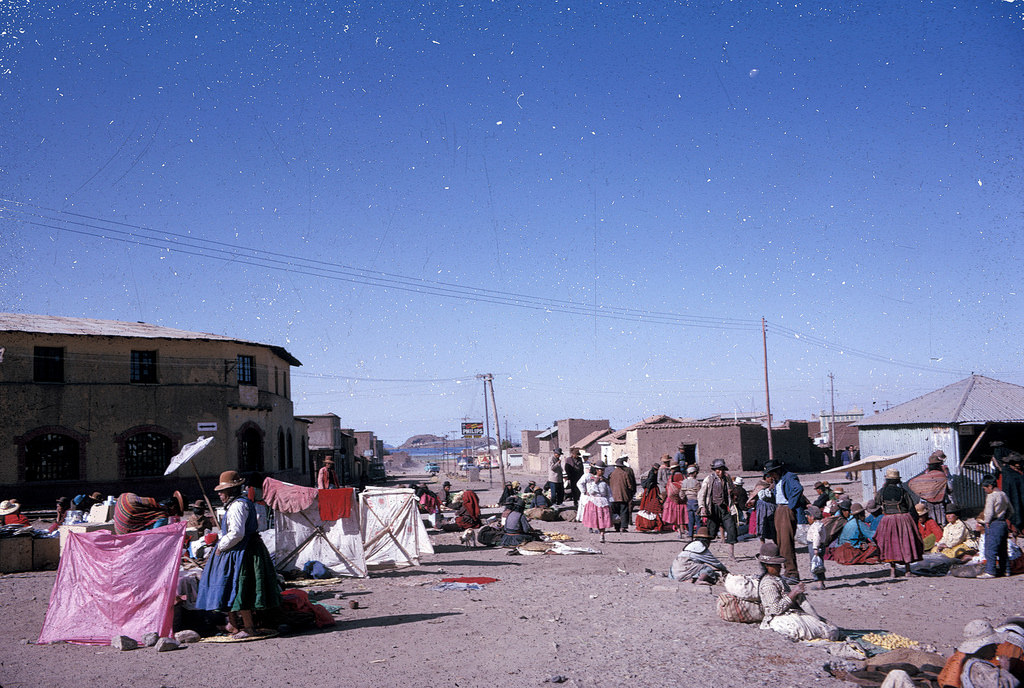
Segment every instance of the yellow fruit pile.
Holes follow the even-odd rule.
[[[894,633],[886,632],[884,633],[868,633],[863,636],[863,640],[877,646],[890,650],[900,648],[916,648],[919,643],[906,637]]]

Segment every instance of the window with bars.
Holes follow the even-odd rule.
[[[170,462],[171,456],[171,439],[161,434],[152,432],[143,432],[129,437],[124,444],[124,478],[146,477],[162,475]]]
[[[130,362],[130,381],[133,383],[157,383],[156,359],[157,351],[150,351],[132,350]]]
[[[59,383],[64,382],[64,349],[60,347],[46,347],[36,346],[34,350],[34,382],[40,382]]]
[[[239,385],[256,385],[256,374],[254,360],[252,356],[244,355],[237,355],[237,377]]]
[[[25,481],[36,481],[78,480],[80,476],[80,451],[79,442],[71,437],[55,433],[47,433],[31,440],[25,444]]]

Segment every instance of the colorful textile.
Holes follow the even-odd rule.
[[[335,521],[340,519],[349,518],[351,514],[354,494],[354,488],[339,488],[341,489],[320,490],[318,494],[320,517],[322,521]]]
[[[850,565],[877,564],[881,563],[880,550],[876,544],[869,542],[857,547],[846,542],[833,549],[826,551],[826,559],[831,560],[843,565]]]
[[[637,531],[642,532],[660,532],[663,528],[663,523],[661,515],[662,509],[661,501],[656,482],[644,490],[643,496],[640,502],[640,506],[639,510],[636,514],[635,525]]]
[[[948,478],[943,470],[928,470],[907,481],[907,486],[923,500],[934,503],[942,503],[946,498],[948,486]]]
[[[601,506],[590,500],[584,507],[583,518],[583,525],[589,528],[600,530],[605,530],[612,526],[609,506]]]
[[[318,495],[318,489],[296,485],[269,478],[265,478],[263,485],[263,493],[264,499],[269,506],[276,511],[287,513],[296,513],[306,510],[316,502]]]
[[[41,644],[63,641],[86,644],[109,645],[112,638],[122,635],[140,639],[148,632],[157,632],[162,636],[170,635],[186,523],[178,522],[161,528],[123,535],[102,531],[69,534],[61,558],[43,627],[37,642]]]
[[[462,502],[456,514],[455,523],[462,530],[482,527],[479,499],[473,490],[464,490],[461,497]]]
[[[167,511],[160,506],[155,499],[143,497],[127,492],[120,495],[116,502],[114,516],[115,533],[120,535],[142,531],[150,527],[159,520],[168,517]]]
[[[442,581],[446,583],[451,582],[486,584],[500,581],[500,579],[489,577],[453,577],[451,578],[443,578]]]
[[[885,562],[909,563],[919,561],[923,558],[923,544],[914,519],[908,512],[897,514],[887,514],[883,516],[876,533],[876,541],[881,552],[881,558]]]
[[[685,494],[682,487],[682,473],[676,472],[666,487],[666,497],[662,509],[662,519],[665,524],[677,526],[680,528],[686,523],[686,507]]]
[[[244,526],[240,541],[230,548],[222,550],[218,547],[210,557],[200,579],[195,608],[212,611],[236,611],[274,608],[280,606],[281,600],[276,574],[272,560],[258,532],[258,528],[255,505],[245,497],[238,497],[228,504],[228,510],[237,510],[242,514]],[[231,515],[226,512],[221,525],[221,543],[228,541],[228,525]]]

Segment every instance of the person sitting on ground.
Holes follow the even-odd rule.
[[[216,531],[218,527],[215,518],[211,515],[211,511],[208,507],[205,500],[200,499],[190,505],[190,513],[186,520],[186,533],[193,539],[197,539],[201,538],[209,531]]]
[[[987,620],[976,619],[967,623],[964,629],[964,638],[954,654],[947,660],[937,679],[939,686],[946,688],[1017,688],[1020,684],[1019,679],[1010,674],[1010,658],[999,653],[1004,644],[1004,634],[997,632]],[[1015,654],[1014,645],[1006,648],[1011,654]]]
[[[791,587],[781,578],[781,571],[786,559],[779,555],[779,549],[775,543],[767,542],[762,545],[760,553],[755,557],[762,567],[762,573],[758,581],[758,594],[765,617],[759,626],[763,629],[770,629],[795,641],[819,639],[836,640],[840,635],[839,629],[820,617],[812,607],[804,594],[805,588],[804,583],[798,583]]]
[[[864,520],[869,530],[870,535],[873,540],[882,516],[882,508],[880,504],[876,504],[872,498],[864,505],[866,511]]]
[[[839,513],[838,507],[841,502],[846,501],[850,501],[845,494],[845,489],[841,486],[831,487],[832,495],[826,506],[823,510],[823,517],[833,516]]]
[[[482,526],[481,513],[479,499],[475,492],[467,489],[461,493],[461,503],[459,503],[456,510],[453,530],[462,530],[478,528]]]
[[[863,506],[855,503],[843,502],[840,506],[841,512],[848,519],[837,541],[838,546],[847,543],[856,548],[872,543],[866,524],[864,522],[866,512]]]
[[[71,507],[71,500],[67,497],[61,496],[56,501],[56,515],[54,523],[48,527],[48,532],[53,532],[59,529],[60,526],[63,525],[66,516]]]
[[[3,525],[29,526],[30,522],[28,518],[21,513],[21,506],[17,499],[11,499],[0,502],[0,513],[3,517]]]
[[[504,506],[509,498],[517,494],[517,490],[514,489],[511,481],[506,481],[498,501],[498,505]]]
[[[93,506],[104,501],[103,495],[97,491],[88,495],[83,494],[75,496],[72,500],[72,504],[75,510],[81,511],[88,514]]]
[[[951,505],[947,505],[945,518],[946,522],[942,531],[942,537],[935,544],[933,551],[954,559],[959,559],[966,555],[976,553],[978,549],[978,544],[969,528],[960,518],[957,509]]]
[[[918,527],[923,545],[925,551],[930,551],[942,536],[943,530],[930,515],[928,507],[925,504],[919,503],[915,506],[915,510],[918,515]]]
[[[551,506],[550,501],[545,494],[542,489],[538,487],[534,487],[532,493],[529,492],[525,493],[529,498],[527,504],[527,508],[546,508]]]
[[[710,535],[708,528],[702,526],[696,530],[694,539],[675,557],[670,568],[669,577],[674,580],[687,581],[699,585],[714,585],[718,580],[720,575],[729,572],[725,566],[709,549]]]
[[[114,532],[119,535],[141,531],[166,525],[173,519],[178,520],[184,515],[184,499],[180,491],[175,491],[171,498],[158,502],[152,498],[144,497],[128,492],[121,494],[116,501],[114,515]]]
[[[524,513],[525,505],[522,499],[517,497],[512,497],[506,505],[508,512],[503,529],[503,535],[500,545],[504,547],[517,547],[527,542],[540,539],[540,533],[533,529]]]
[[[833,498],[834,494],[830,488],[829,483],[824,481],[818,481],[814,483],[813,488],[817,495],[812,504],[817,507],[823,512],[829,501]]]
[[[451,508],[453,499],[452,490],[452,486],[450,481],[444,481],[442,487],[442,494],[441,496],[442,506]]]

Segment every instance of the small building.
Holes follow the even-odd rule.
[[[164,498],[174,488],[194,496],[198,489],[191,471],[181,471],[166,477],[162,474],[181,446],[204,434],[216,440],[193,461],[210,489],[221,471],[232,469],[253,474],[273,473],[291,481],[308,472],[306,424],[294,419],[289,369],[302,364],[284,348],[220,335],[187,331],[149,324],[39,315],[2,313],[0,321],[0,493],[17,497],[25,504],[52,504],[56,497],[98,491],[108,495],[128,491]]]
[[[989,468],[991,442],[998,441],[1017,451],[1024,449],[1024,387],[979,375],[973,375],[960,381],[862,419],[856,423],[862,458],[873,455],[896,455],[911,452],[915,454],[894,465],[899,470],[904,481],[924,471],[930,454],[941,449],[946,455],[946,465],[953,476],[954,496],[960,505],[972,507],[983,504],[984,496],[980,486],[981,478]],[[871,491],[873,483],[883,484],[883,468],[873,478],[870,471],[861,472],[861,479],[866,493]]]
[[[567,455],[571,447],[579,440],[596,431],[611,428],[608,419],[598,420],[569,418],[556,421],[552,426],[542,431],[522,431],[522,441],[525,470],[531,472],[546,473],[556,450],[561,449]]]

